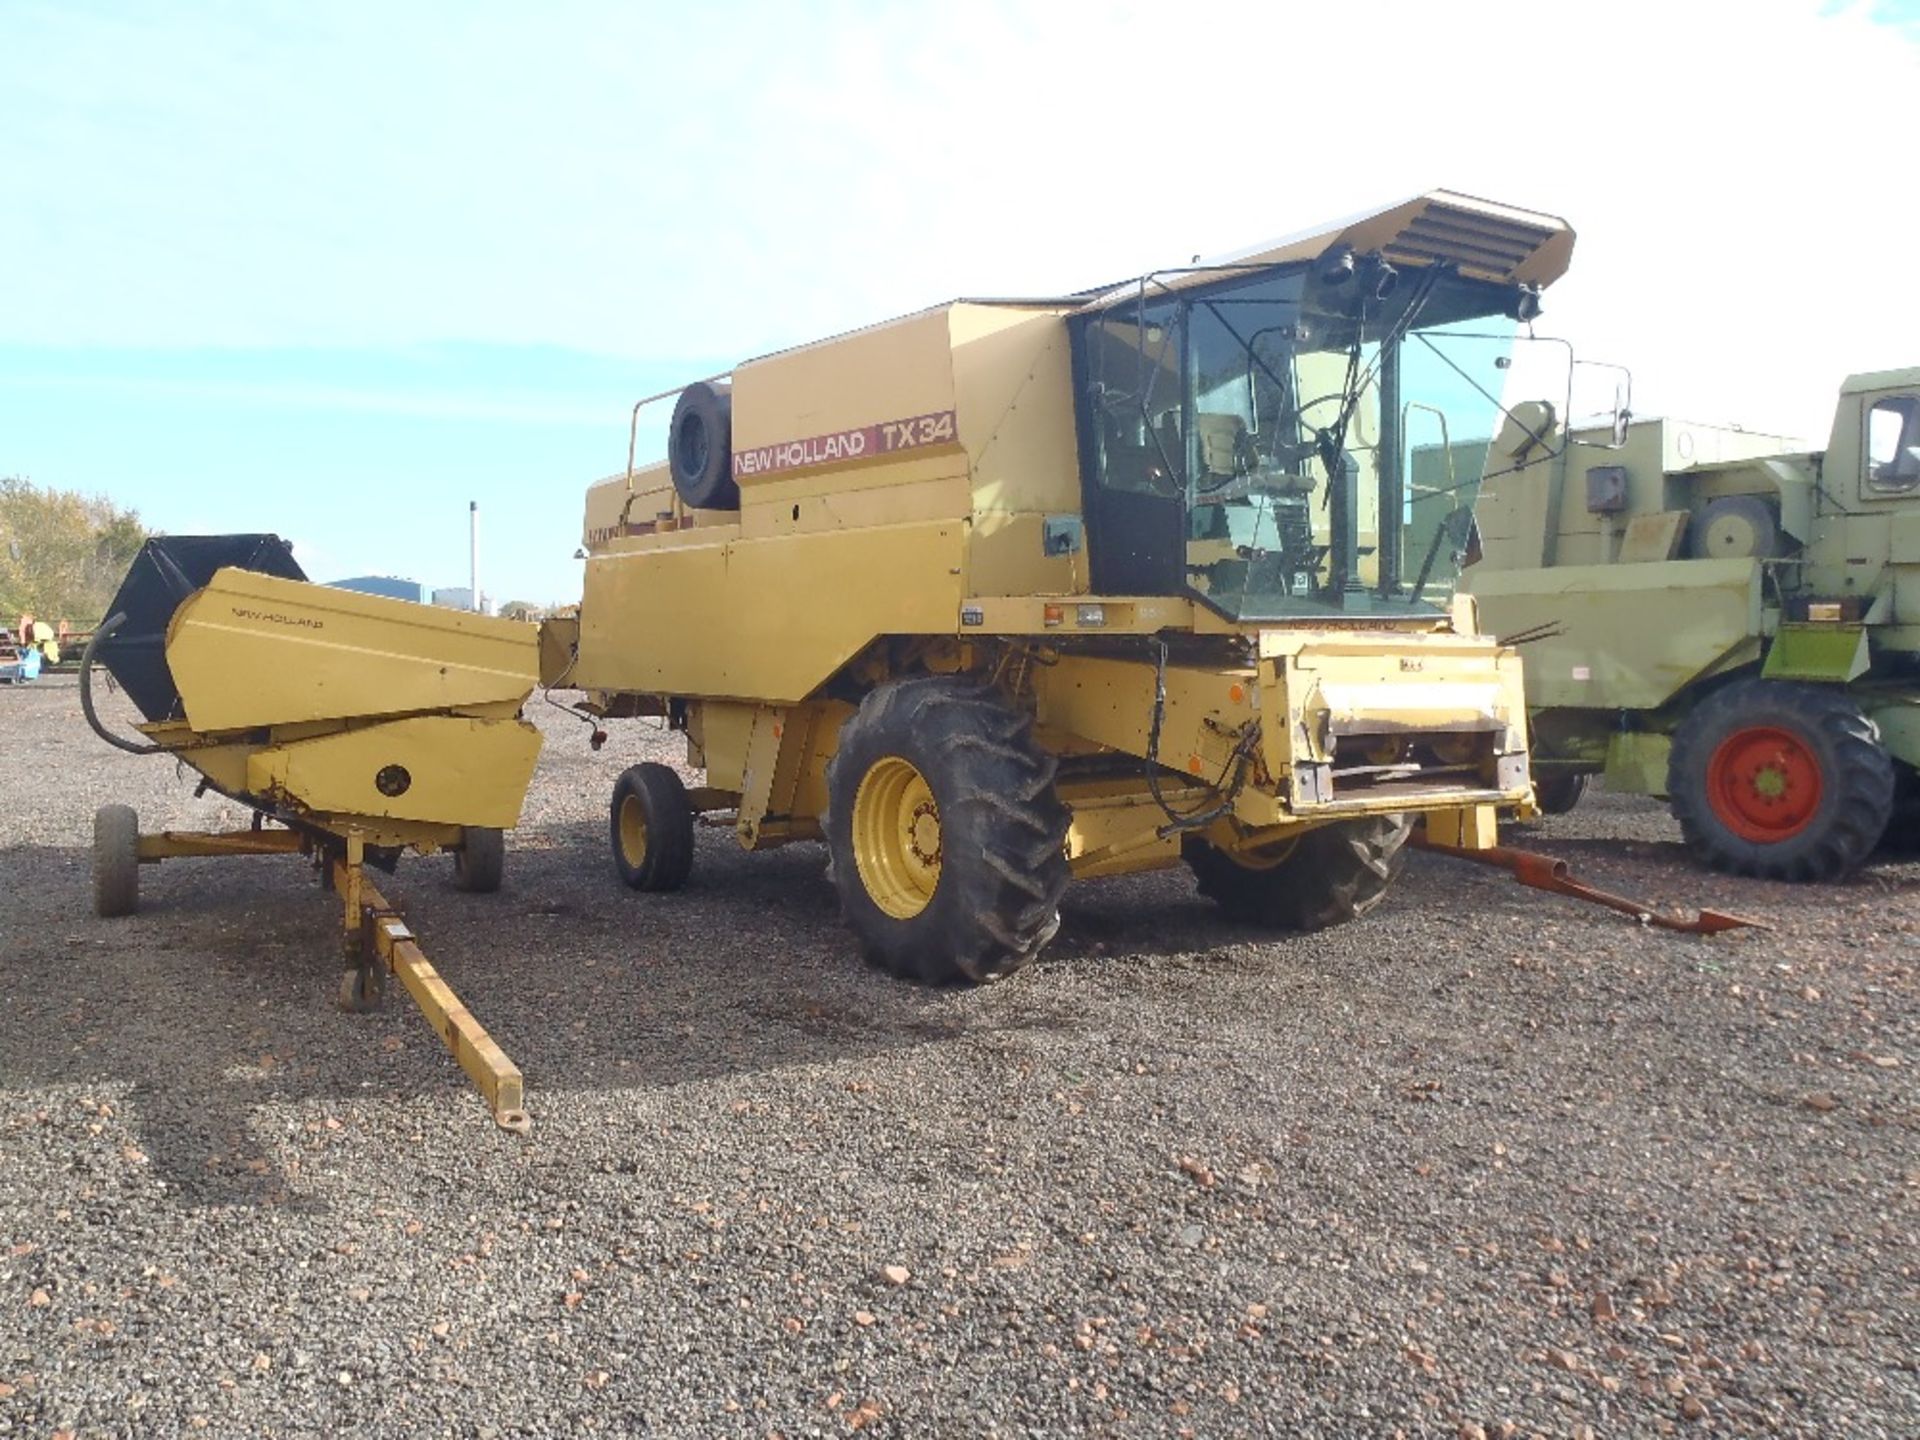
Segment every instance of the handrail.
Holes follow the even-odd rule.
[[[637,446],[637,434],[638,416],[643,407],[669,397],[678,395],[690,385],[730,379],[732,373],[731,369],[682,384],[643,398],[633,405],[630,418],[629,452],[625,478],[626,490],[632,492]]]

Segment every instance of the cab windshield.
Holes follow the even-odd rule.
[[[1472,534],[1471,510],[1480,474],[1457,472],[1450,460],[1489,440],[1501,417],[1499,400],[1514,336],[1513,287],[1468,280],[1436,266],[1399,273],[1374,257],[1341,272],[1324,265],[1276,267],[1174,292],[1148,279],[1130,299],[1078,321],[1076,355],[1083,394],[1087,514],[1094,586],[1102,593],[1190,593],[1234,620],[1265,620],[1360,612],[1426,614],[1446,606]]]

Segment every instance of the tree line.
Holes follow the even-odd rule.
[[[15,617],[29,613],[52,624],[67,619],[77,629],[89,629],[100,619],[148,533],[135,511],[122,509],[105,498],[37,486],[22,476],[0,477],[0,625],[12,625]]]

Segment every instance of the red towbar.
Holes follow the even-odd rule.
[[[1427,841],[1423,828],[1415,830],[1409,842],[1429,851],[1508,870],[1520,884],[1596,904],[1634,917],[1642,923],[1685,933],[1708,934],[1739,928],[1773,928],[1764,922],[1704,908],[1690,918],[1682,912],[1669,912],[1575,881],[1568,862],[1546,855],[1504,847],[1466,849]]]

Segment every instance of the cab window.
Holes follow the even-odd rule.
[[[1867,483],[1870,490],[1885,493],[1907,492],[1920,486],[1920,397],[1910,395],[1885,398],[1877,401],[1869,412],[1867,427]]]

